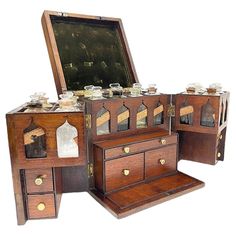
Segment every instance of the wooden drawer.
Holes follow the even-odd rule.
[[[53,191],[53,179],[52,170],[51,168],[47,168],[45,169],[31,169],[25,170],[25,175],[26,183],[27,193],[46,192]]]
[[[157,176],[171,172],[176,170],[177,162],[177,158],[176,153],[177,155],[177,150],[176,145],[171,145],[169,146],[145,152],[145,178],[149,178]]]
[[[125,157],[113,160],[106,161],[105,164],[105,177],[106,179],[105,183],[106,187],[106,192],[110,192],[111,191],[122,187],[127,186],[136,182],[142,181],[144,178],[144,155],[145,154],[141,153],[140,154],[132,155]]]
[[[28,195],[28,215],[29,219],[44,218],[56,217],[55,203],[54,194],[45,194],[41,195]]]
[[[166,136],[150,140],[136,143],[129,144],[125,144],[121,146],[108,149],[105,150],[105,159],[110,159],[116,157],[118,157],[124,155],[129,155],[133,153],[140,152],[142,152],[146,150],[155,148],[171,144],[173,144],[177,143],[177,137],[176,135],[172,135],[170,136]]]

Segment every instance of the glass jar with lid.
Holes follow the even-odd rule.
[[[92,99],[94,100],[99,99],[103,99],[102,88],[101,86],[93,86],[92,91]]]
[[[84,97],[87,98],[91,98],[93,93],[93,87],[95,86],[92,85],[88,85],[84,87]]]
[[[130,89],[131,91],[131,96],[134,97],[141,96],[142,86],[140,83],[134,83],[132,88]]]
[[[109,84],[109,86],[111,89],[113,96],[114,97],[122,97],[123,93],[123,87],[118,83],[113,83]]]

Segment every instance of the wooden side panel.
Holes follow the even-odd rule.
[[[179,132],[179,138],[180,142],[179,147],[180,159],[189,160],[208,164],[215,165],[217,161],[216,156],[217,135],[215,134],[204,134],[192,132],[185,132],[181,131],[183,132]]]
[[[103,150],[102,149],[97,147],[94,144],[94,181],[96,188],[102,191],[104,188],[104,180],[103,182],[104,177],[103,173],[104,169]]]
[[[20,169],[16,168],[17,154],[16,147],[15,142],[16,144],[15,136],[16,138],[14,123],[13,115],[7,114],[6,118],[7,120],[8,137],[10,153],[11,162],[12,170],[12,176],[14,191],[15,200],[17,217],[17,222],[20,226],[21,225],[25,224],[26,220],[27,220],[25,212],[24,201],[24,197],[22,191],[22,187]]]
[[[227,125],[227,119],[224,118],[227,116],[229,100],[229,92],[224,92],[223,94],[215,96],[209,95],[197,95],[181,94],[177,94],[175,97],[176,106],[175,129],[181,131],[186,131],[210,134],[217,134],[221,130]],[[209,102],[213,110],[213,115],[215,122],[214,127],[209,127],[201,125],[201,115],[202,107]],[[193,123],[190,125],[185,124],[181,124],[180,121],[181,111],[188,108],[189,106],[192,110],[193,114]],[[186,108],[181,108],[181,104],[187,103]]]
[[[85,166],[79,166],[63,167],[62,170],[62,177],[63,193],[74,192],[78,192],[87,191],[88,189],[88,169],[87,165],[83,165]]]
[[[36,168],[40,167],[45,168],[49,166],[54,167],[66,166],[81,165],[86,165],[87,160],[86,153],[85,137],[84,116],[84,112],[72,113],[58,113],[19,113],[12,115],[15,129],[15,136],[13,140],[15,141],[16,155],[17,155],[16,162],[19,168],[25,169],[32,168]],[[47,155],[43,158],[35,158],[27,159],[25,152],[25,148],[23,136],[25,128],[27,128],[32,122],[38,126],[45,130],[46,138],[46,151]],[[79,157],[70,157],[62,158],[58,157],[57,148],[57,141],[56,136],[57,128],[64,124],[66,121],[77,129],[78,133],[78,139],[76,139],[79,150]]]

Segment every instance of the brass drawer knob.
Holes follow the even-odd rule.
[[[130,174],[130,170],[128,169],[123,169],[122,172],[124,176],[128,176]]]
[[[222,133],[219,137],[219,138],[221,141],[223,137]]]
[[[163,145],[165,145],[167,143],[166,139],[160,139],[160,143]]]
[[[161,165],[164,165],[166,163],[165,159],[160,159],[159,161]]]
[[[124,147],[123,149],[124,153],[128,154],[130,152],[130,148],[128,147]]]
[[[46,175],[41,175],[37,177],[34,182],[35,184],[35,185],[39,186],[43,184],[43,181],[45,177],[46,179]]]
[[[219,151],[217,154],[218,159],[219,158],[221,157],[221,153]]]
[[[45,203],[41,202],[37,205],[37,209],[40,211],[44,211],[46,207]]]

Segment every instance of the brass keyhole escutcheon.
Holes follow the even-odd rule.
[[[128,154],[130,152],[130,148],[128,147],[124,147],[123,149],[124,153]]]
[[[40,211],[44,211],[46,207],[45,203],[42,202],[37,205],[37,209]]]
[[[122,172],[124,176],[128,176],[130,174],[130,170],[128,169],[123,169]]]
[[[35,185],[39,186],[43,184],[43,181],[45,177],[46,179],[46,175],[39,175],[35,180],[35,182],[34,180]]]
[[[160,159],[159,161],[161,165],[164,165],[166,163],[165,159]]]
[[[161,139],[160,142],[163,146],[164,145],[167,143],[166,139]]]

